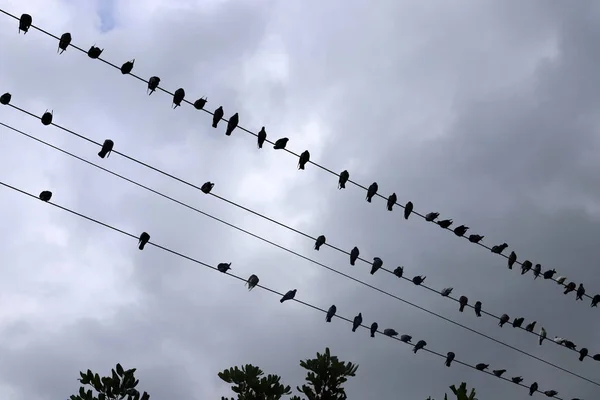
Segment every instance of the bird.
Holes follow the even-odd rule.
[[[150,95],[157,89],[161,79],[157,76],[153,76],[149,78],[148,82],[147,93]]]
[[[548,397],[553,397],[557,395],[558,393],[557,391],[553,390],[547,390],[549,391],[545,391],[544,394]]]
[[[263,126],[257,135],[257,145],[259,149],[262,149],[262,147],[265,141],[266,141],[267,135],[265,129],[265,127]]]
[[[12,97],[12,95],[11,94],[7,92],[0,96],[0,104],[4,105],[8,105],[9,104]]]
[[[39,199],[40,199],[45,202],[51,201],[50,200],[52,196],[52,192],[50,191],[42,191],[39,195]]]
[[[532,383],[529,389],[529,395],[531,396],[538,390],[538,386],[537,382],[533,382],[535,383]]]
[[[355,246],[351,251],[350,254],[350,265],[354,266],[356,261],[358,258],[360,253],[358,247]]]
[[[583,297],[585,294],[585,288],[584,288],[582,283],[580,283],[578,288],[577,289],[576,296],[576,300],[582,300],[583,302]]]
[[[413,284],[418,285],[420,285],[425,281],[426,277],[427,276],[415,276],[412,280]]]
[[[138,245],[139,250],[143,250],[145,245],[149,242],[150,238],[150,235],[146,232],[142,232],[139,238]]]
[[[346,170],[345,170],[340,173],[339,178],[338,185],[338,189],[344,189],[345,187],[345,185],[349,179],[350,176],[348,171]]]
[[[413,349],[413,352],[416,354],[418,350],[422,349],[428,344],[423,340],[419,340],[415,345]]]
[[[588,354],[588,352],[589,352],[587,348],[581,348],[579,352],[579,361],[583,361],[584,359]]]
[[[566,282],[567,277],[565,276],[560,276],[556,279],[556,283],[560,285],[564,284],[565,280]]]
[[[445,288],[440,292],[441,296],[446,297],[448,297],[451,293],[453,290],[453,288],[451,287],[447,288]]]
[[[383,332],[385,336],[393,337],[398,335],[398,332],[391,328],[385,328]]]
[[[114,146],[114,142],[110,139],[106,139],[103,144],[101,149],[98,154],[99,157],[104,159],[104,158],[109,156]]]
[[[231,266],[231,262],[229,263],[219,263],[217,266],[217,268],[220,272],[225,273],[230,269],[231,269],[230,264]]]
[[[520,384],[523,380],[522,377],[518,376],[520,377],[513,377],[512,376],[511,381],[516,384]]]
[[[540,265],[539,263],[535,265],[532,270],[532,272],[533,270],[534,280],[538,278],[541,272],[541,263]]]
[[[525,318],[521,318],[516,318],[514,319],[512,324],[513,328],[520,328],[523,323],[525,320]]]
[[[135,59],[130,60],[132,61],[128,61],[123,64],[122,65],[120,69],[120,70],[123,75],[128,74],[132,71],[134,65]]]
[[[373,337],[374,337],[376,332],[377,332],[378,326],[377,322],[373,322],[370,328],[370,336]]]
[[[557,270],[553,269],[551,270],[545,271],[543,274],[543,278],[546,279],[552,279]]]
[[[387,202],[387,210],[389,211],[393,211],[393,207],[397,201],[397,196],[395,192],[388,197]]]
[[[42,116],[40,119],[41,119],[42,124],[46,126],[51,124],[53,119],[53,111],[48,112],[48,110],[46,110],[46,111]]]
[[[72,35],[68,32],[67,32],[60,36],[57,52],[57,53],[61,54],[65,51],[70,44],[72,40]],[[59,52],[60,49],[60,53]]]
[[[205,182],[201,187],[201,191],[205,194],[209,194],[214,186],[215,184],[209,181],[207,182]]]
[[[100,49],[100,48],[94,45],[92,46],[91,46],[87,53],[88,57],[94,59],[95,59],[99,58],[102,53],[104,49]]]
[[[528,324],[525,329],[525,330],[529,332],[533,332],[534,329],[537,321],[533,321],[533,322]]]
[[[295,295],[296,295],[297,289],[292,289],[294,290],[290,290],[280,299],[280,303],[282,303],[288,300],[290,300],[294,299]]]
[[[506,243],[501,243],[503,244],[499,245],[492,246],[491,252],[497,254],[502,254],[502,253],[508,246],[508,244]]]
[[[493,370],[492,372],[495,376],[500,377],[506,372],[506,369],[501,369],[499,370]]]
[[[465,307],[468,303],[468,299],[467,297],[463,295],[464,296],[460,296],[459,301],[459,312],[463,312]]]
[[[564,342],[564,346],[572,350],[576,350],[576,346],[577,347],[575,343],[569,340],[565,340]]]
[[[406,334],[402,334],[404,335],[401,335],[400,340],[401,341],[405,343],[410,343],[412,339],[412,336]]]
[[[328,322],[330,323],[337,310],[336,306],[334,305],[332,305],[328,310],[326,316],[326,322]]]
[[[445,361],[445,366],[450,367],[452,362],[453,361],[455,357],[455,353],[451,352],[448,352]]]
[[[411,214],[413,210],[413,203],[410,201],[409,201],[405,204],[404,211],[404,218],[407,220]]]
[[[435,212],[431,212],[427,214],[426,213],[425,220],[428,222],[432,222],[437,218],[439,217],[439,213]]]
[[[504,324],[509,321],[510,317],[506,314],[504,314],[500,317],[499,322],[498,326],[503,327]]]
[[[302,152],[299,158],[298,169],[303,170],[305,169],[305,165],[309,162],[310,158],[310,154],[308,150],[304,150],[306,151]]]
[[[319,251],[320,247],[324,244],[326,243],[326,237],[323,235],[319,235],[315,242],[314,249],[317,251]]]
[[[362,324],[362,313],[361,315],[360,311],[358,315],[354,317],[353,322],[352,332],[355,332],[358,327]]]
[[[565,341],[565,339],[557,336],[555,336],[553,340],[555,342],[561,345],[563,345]]]
[[[454,232],[456,236],[463,237],[466,232],[470,228],[464,225],[461,225],[455,228],[454,228],[453,232]]]
[[[383,263],[382,259],[378,257],[374,257],[370,273],[372,275],[379,269],[382,267]]]
[[[476,364],[475,368],[480,371],[483,371],[489,367],[489,364],[481,363],[477,363],[479,364]]]
[[[521,265],[521,275],[523,275],[529,271],[532,267],[533,265],[531,261],[527,260],[525,260]]]
[[[378,190],[378,186],[377,182],[373,182],[369,187],[367,191],[366,198],[367,202],[371,203],[373,195],[374,196],[375,196]]]
[[[19,20],[19,28],[18,32],[23,31],[25,35],[26,34],[31,26],[32,22],[32,16],[26,13],[22,14]]]
[[[276,141],[273,147],[273,149],[285,149],[286,146],[289,139],[285,137],[277,140]]]
[[[478,243],[485,237],[477,234],[473,234],[468,237],[469,241],[473,243]]]
[[[474,306],[474,310],[477,317],[481,317],[481,311],[482,305],[481,301],[477,301]]]
[[[517,256],[515,252],[513,251],[512,251],[509,256],[508,259],[508,268],[511,270],[514,264],[517,260]]]
[[[565,295],[575,290],[576,288],[576,284],[573,282],[571,282],[566,285],[564,293]]]
[[[224,111],[222,106],[219,106],[214,112],[213,116],[212,125],[213,128],[217,128],[218,124],[222,118],[224,114]]]
[[[600,294],[597,294],[592,298],[591,307],[597,307],[597,306],[600,301]]]
[[[238,126],[239,120],[239,116],[237,112],[231,116],[227,124],[227,126],[225,134],[226,136],[230,136],[235,128]]]
[[[544,327],[541,327],[539,334],[539,345],[542,345],[543,340],[546,338],[547,334],[546,329],[545,331]]]
[[[446,219],[438,222],[438,224],[441,228],[446,229],[448,228],[452,225],[453,221],[452,219]]]
[[[258,285],[259,281],[258,275],[252,274],[248,279],[246,283],[248,287],[249,292],[250,291],[255,287]]]
[[[595,354],[592,358],[594,359],[592,360],[599,361],[600,361],[600,354]]]
[[[398,266],[393,272],[394,275],[399,278],[402,278],[403,274],[403,272],[404,268],[402,266]]]
[[[194,108],[198,110],[202,110],[206,104],[207,100],[207,97],[206,99],[202,98],[198,98],[193,104]]]

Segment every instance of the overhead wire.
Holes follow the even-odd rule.
[[[71,214],[97,224],[128,237],[138,240],[138,236],[109,224],[53,202],[47,201],[46,203]],[[213,270],[220,272],[216,267],[197,259],[148,240],[148,244],[164,251]],[[498,377],[491,372],[477,369],[475,366],[459,360],[455,358],[452,362],[459,364],[494,377],[520,386],[529,389],[530,387],[522,383],[515,383],[511,379],[503,377]],[[4,182],[0,180],[0,185],[7,188],[34,199],[38,199],[38,197],[26,191]],[[323,308],[301,300],[294,297],[292,300],[302,305],[321,312],[327,314],[328,311]],[[266,291],[279,296],[284,296],[284,294],[265,285],[257,284],[256,286]],[[379,335],[393,339],[398,342],[413,347],[413,343],[407,343],[394,336],[389,336],[383,333],[383,331],[375,330]],[[445,360],[447,356],[424,347],[421,350],[439,357]],[[223,274],[243,282],[247,282],[247,280],[237,275],[227,272],[221,274]],[[336,314],[333,316],[350,324],[355,324],[352,319]],[[370,331],[370,327],[361,323],[359,326]],[[553,396],[559,400],[566,400],[564,398]],[[539,388],[535,392],[544,394]]]
[[[16,128],[1,121],[0,125],[30,139],[47,146],[53,149],[119,178],[175,203],[244,233],[278,248],[330,271],[383,294],[462,328],[515,351],[574,376],[594,384],[600,387],[600,383],[594,381],[551,362],[550,362],[495,338],[468,327],[451,319],[406,300],[400,297],[333,268],[329,266],[276,243],[201,210],[184,202],[174,198],[99,165],[85,159]],[[440,294],[436,290],[426,287],[428,290]],[[496,318],[493,314],[487,313],[489,315]],[[303,235],[310,237],[309,235],[303,233]],[[549,339],[553,343],[557,343]]]
[[[339,178],[340,174],[324,166],[309,160],[308,163]],[[33,24],[30,27],[59,41],[59,37]],[[115,64],[100,57],[96,57],[96,59],[118,70],[122,69]],[[355,181],[348,179],[348,182],[368,192],[368,187]],[[240,125],[236,128],[256,137],[259,135]],[[492,247],[481,242],[468,242],[492,251]],[[0,12],[18,21],[18,17],[0,8]],[[141,82],[148,83],[148,81],[133,73],[127,73]],[[174,97],[174,93],[159,86],[156,89]],[[566,282],[557,282],[556,278],[552,277],[544,280],[551,280],[564,287],[568,287]],[[83,53],[87,54],[89,52],[71,43],[68,45]],[[282,150],[300,159],[300,155],[284,147]],[[425,220],[426,216],[418,212],[413,210],[410,215],[414,214]],[[374,195],[387,201],[388,199],[378,192]],[[181,101],[195,107],[193,103],[185,98]],[[500,253],[492,253],[503,257],[506,259],[510,258],[506,254]],[[213,116],[214,113],[204,108],[199,109]],[[593,300],[593,297],[585,292],[582,296]],[[394,204],[404,209],[405,205],[401,204],[396,201]],[[515,264],[521,266],[524,264],[520,261],[516,259]],[[449,227],[443,227],[441,228],[454,233]],[[224,122],[230,122],[226,118],[221,118]],[[461,238],[468,240],[467,236],[458,236]],[[275,144],[267,139],[265,141],[270,144]],[[441,227],[436,221],[430,221],[435,224]],[[541,272],[547,272],[542,270]]]

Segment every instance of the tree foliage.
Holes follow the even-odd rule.
[[[460,386],[457,389],[455,385],[451,385],[450,388],[452,392],[456,397],[457,400],[476,400],[478,399],[475,397],[475,393],[476,395],[475,389],[472,388],[470,393],[468,395],[467,392],[466,383],[462,382]],[[448,395],[446,394],[445,393],[444,400],[448,400]],[[430,397],[428,397],[427,400],[434,400]]]
[[[111,376],[100,377],[98,373],[93,373],[89,368],[86,373],[80,372],[81,379],[78,379],[83,386],[81,386],[78,393],[70,396],[70,400],[149,400],[150,396],[147,392],[140,393],[136,388],[139,382],[134,375],[136,368],[125,370],[120,364],[117,364],[115,369],[111,369]]]
[[[291,394],[291,387],[280,384],[281,376],[269,374],[265,377],[263,372],[260,368],[247,363],[246,365],[240,368],[236,367],[232,367],[217,374],[222,380],[232,385],[231,389],[238,395],[237,400],[280,400],[282,396]],[[220,400],[231,400],[223,396]]]

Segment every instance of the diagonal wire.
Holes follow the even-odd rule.
[[[110,170],[51,144],[26,133],[7,124],[0,122],[0,125],[60,152],[126,181],[189,209],[226,225],[260,240],[319,266],[355,282],[423,311],[477,334],[511,349],[572,375],[600,386],[600,384],[538,357],[517,348],[499,340],[475,330],[443,316],[401,298],[391,293],[374,286],[335,269],[278,244],[212,215],[202,211],[195,207],[171,197],[131,179]],[[440,293],[433,289],[426,287],[431,292]],[[485,313],[495,318],[499,318],[492,314]],[[549,340],[553,343],[557,344],[559,343]],[[453,301],[458,301],[450,297]]]
[[[341,175],[324,166],[312,161],[307,162],[337,177]],[[496,253],[492,251],[492,246],[486,245],[480,241],[475,243],[469,242],[489,250],[493,253],[508,259],[508,256],[502,253]],[[39,31],[59,41],[59,37],[43,29],[32,24],[31,28]],[[119,66],[98,56],[98,60],[120,71]],[[348,182],[368,192],[368,188],[364,185],[348,179]],[[256,133],[238,125],[237,128],[256,137],[258,136]],[[18,17],[0,8],[0,12],[18,21]],[[174,97],[173,93],[157,85],[157,89]],[[74,48],[87,55],[87,52],[83,48],[70,44],[69,46]],[[149,82],[130,72],[129,75],[145,83]],[[300,155],[286,148],[282,150],[299,158]],[[410,214],[415,214],[423,219],[427,219],[424,215],[413,210]],[[557,282],[556,278],[548,278],[566,288],[567,284]],[[374,195],[387,201],[387,198],[378,192]],[[182,102],[194,106],[193,103],[183,98]],[[394,204],[404,209],[406,207],[396,201]],[[201,110],[211,115],[215,114],[203,108]],[[592,299],[594,298],[586,293],[582,296]],[[523,266],[522,262],[517,260],[516,265]],[[452,228],[441,228],[453,232]],[[267,139],[265,141],[270,144],[275,144]],[[436,221],[430,221],[435,224],[441,227]],[[229,122],[226,118],[222,118],[222,121]],[[469,240],[464,236],[459,236],[463,239]]]
[[[137,236],[116,227],[60,205],[52,202],[46,203],[67,212],[117,232],[134,239],[138,240]],[[148,242],[148,244],[167,252],[218,272],[216,267],[192,257],[153,242]],[[454,358],[453,362],[497,378],[512,383],[511,379],[503,377],[496,377],[492,372],[479,370],[474,366]],[[326,314],[328,311],[323,308],[295,298],[292,300],[300,304]],[[0,181],[0,185],[13,190],[34,199],[38,197],[16,187]],[[258,284],[257,287],[276,295],[281,296],[285,294],[266,286]],[[376,332],[385,337],[393,339],[398,343],[402,343],[409,346],[414,346],[410,343],[406,343],[394,336],[388,336],[377,330]],[[446,360],[446,356],[438,352],[425,348],[421,350],[437,356]],[[350,324],[354,323],[352,319],[337,314],[333,316]],[[247,282],[245,278],[229,273],[222,274],[236,279],[243,282]],[[360,327],[370,330],[369,326],[360,323]],[[519,383],[516,385],[530,389],[526,384]],[[566,400],[559,397],[553,397],[560,400]],[[541,390],[534,391],[543,394]]]

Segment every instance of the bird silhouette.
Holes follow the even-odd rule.
[[[369,187],[367,191],[366,198],[367,202],[371,203],[373,196],[375,196],[378,190],[378,186],[377,182],[373,182]]]
[[[142,232],[139,238],[138,245],[139,250],[143,250],[146,244],[148,243],[150,239],[150,235],[146,232]]]
[[[337,310],[336,306],[334,305],[332,305],[328,310],[326,316],[326,322],[328,322],[330,323]]]
[[[225,273],[229,270],[231,269],[231,262],[229,263],[219,263],[217,266],[217,268],[220,272]]]
[[[104,159],[104,158],[109,156],[112,151],[114,146],[114,142],[110,139],[106,139],[103,144],[101,149],[98,154],[99,157]]]
[[[382,267],[383,263],[382,259],[378,257],[374,257],[370,273],[372,275],[379,269]]]
[[[273,147],[275,149],[285,149],[286,146],[289,139],[285,137],[283,138],[277,139]]]
[[[299,158],[298,168],[299,170],[303,170],[305,169],[305,165],[310,161],[310,154],[308,150],[304,150],[306,151],[302,152]]]
[[[224,113],[223,107],[221,106],[219,106],[214,112],[213,114],[212,125],[213,128],[217,128],[218,124],[223,117]]]
[[[123,64],[122,65],[120,69],[120,70],[123,75],[128,74],[131,72],[134,66],[135,59],[130,60],[132,61],[128,61]]]
[[[356,261],[358,258],[360,253],[358,248],[356,246],[351,250],[350,255],[350,265],[354,266]]]
[[[68,32],[67,32],[60,36],[57,52],[57,53],[62,54],[67,48],[70,44],[72,40],[72,35]]]
[[[257,145],[259,149],[262,149],[263,145],[266,140],[267,136],[265,129],[265,127],[263,126],[257,135]]]
[[[239,117],[238,113],[235,113],[235,114],[231,116],[227,124],[226,132],[225,134],[226,136],[230,136],[235,128],[238,126],[239,121]]]
[[[338,189],[344,189],[345,187],[345,185],[349,179],[349,172],[346,170],[345,170],[340,173],[339,178],[338,185]]]
[[[174,109],[181,105],[181,102],[184,100],[185,96],[185,90],[182,88],[178,88],[174,93],[172,103],[173,101],[173,109]]]
[[[42,191],[39,195],[39,197],[42,201],[47,202],[52,198],[52,192],[50,191]]]
[[[209,181],[207,182],[205,182],[201,187],[201,191],[205,194],[209,194],[215,185],[215,184]]]
[[[26,13],[22,14],[19,20],[19,28],[18,32],[21,33],[19,32],[23,31],[25,35],[28,31],[32,24],[32,16]]]
[[[248,290],[250,291],[259,284],[259,279],[257,275],[253,274],[251,274],[246,283],[247,287],[248,285]]]
[[[397,201],[397,195],[394,193],[393,193],[388,197],[386,206],[388,211],[393,211],[393,207]]]
[[[91,46],[87,53],[88,57],[92,59],[98,59],[102,53],[103,51],[104,50],[99,48],[94,45],[92,46]]]
[[[282,303],[286,301],[294,299],[295,295],[296,295],[297,289],[294,289],[289,291],[280,299],[280,303]]]
[[[161,79],[157,76],[153,76],[149,78],[148,82],[147,91],[148,95],[151,95],[158,87],[160,83]]]

